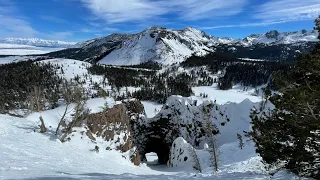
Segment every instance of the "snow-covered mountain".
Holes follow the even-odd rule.
[[[254,34],[242,39],[236,39],[225,37],[221,38],[208,35],[205,32],[189,27],[182,30],[177,30],[160,27],[151,27],[137,34],[112,34],[108,36],[98,38],[75,44],[72,49],[55,52],[48,55],[57,58],[69,58],[93,62],[98,62],[102,64],[123,65],[128,65],[137,64],[149,61],[158,62],[162,64],[172,64],[182,62],[188,57],[194,54],[201,56],[205,55],[211,52],[216,52],[231,53],[240,58],[257,58],[275,60],[291,60],[296,57],[296,52],[302,53],[309,50],[313,46],[317,40],[317,32],[304,30],[295,32],[288,32],[280,33],[274,30],[263,34]],[[254,50],[253,49],[258,49],[258,56]],[[269,59],[270,53],[270,48],[273,52]]]
[[[77,43],[72,47],[77,48],[87,48],[94,47],[109,43],[120,42],[125,41],[123,40],[128,39],[133,35],[127,34],[121,34],[115,33],[105,37],[101,37],[89,40],[82,42]]]
[[[177,62],[182,62],[187,57],[194,53],[198,55],[204,55],[213,50],[209,49],[209,45],[212,40],[212,38],[201,31],[192,28],[188,28],[181,30],[177,30],[167,29],[159,27],[152,27],[147,29],[140,33],[131,36],[130,38],[126,39],[121,43],[121,47],[116,49],[102,59],[99,63],[104,64],[124,65],[133,64],[138,64],[142,62],[151,61],[149,60],[159,62],[165,64],[171,64]]]
[[[0,39],[0,43],[3,44],[9,44],[26,45],[39,47],[43,47],[60,48],[69,48],[75,45],[77,43],[75,42],[68,42],[56,40],[46,40],[34,38],[2,38],[4,39]]]
[[[314,30],[310,31],[304,30],[292,32],[285,32],[281,33],[275,30],[273,30],[263,34],[254,34],[250,35],[242,40],[241,42],[244,44],[251,45],[260,43],[263,44],[291,44],[301,42],[315,42],[319,40],[317,39],[318,33]]]

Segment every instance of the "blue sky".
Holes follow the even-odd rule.
[[[211,35],[221,37],[225,36],[241,38],[253,33],[263,33],[267,31],[275,29],[281,31],[293,31],[313,28],[313,21],[320,13],[320,0],[0,0],[0,38],[10,37],[37,38],[70,41],[81,41],[117,32],[122,33],[135,33],[151,26],[161,26],[169,28],[180,29],[190,26],[202,30]]]

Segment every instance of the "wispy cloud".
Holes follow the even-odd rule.
[[[53,32],[46,37],[47,39],[58,40],[62,40],[66,39],[71,36],[73,36],[73,32],[69,31],[64,31],[62,32]]]
[[[243,27],[255,27],[286,23],[288,22],[304,20],[310,20],[315,18],[320,15],[320,0],[272,0],[268,2],[257,7],[256,6],[257,10],[253,12],[253,19],[260,21],[258,22],[238,24],[232,24],[212,26],[202,27],[198,28],[204,30],[217,29]]]
[[[198,28],[202,30],[218,29],[229,28],[234,28],[238,27],[239,28],[244,27],[242,28],[247,27],[251,27],[266,26],[276,24],[281,24],[286,22],[288,21],[270,21],[268,22],[264,22],[252,23],[236,24],[220,25],[215,26],[199,27]]]
[[[61,18],[55,17],[56,16],[51,16],[43,15],[45,16],[41,16],[39,17],[43,20],[52,22],[57,23],[66,23],[67,21]]]
[[[0,13],[0,27],[1,31],[0,36],[3,37],[34,37],[37,33],[38,35],[38,31],[37,31],[31,27],[30,23],[24,18],[18,15],[19,13],[12,2],[8,1],[0,0],[0,8],[1,6]]]
[[[267,22],[278,21],[291,21],[306,20],[313,19],[319,15],[320,13],[320,1],[318,0],[272,0],[268,2],[267,2],[259,7],[258,8],[255,15],[254,16],[255,19],[259,19]]]
[[[204,0],[200,1],[196,0],[156,0],[158,1],[150,0],[108,0],[107,4],[106,1],[102,0],[80,0],[97,18],[106,20],[106,22],[111,24],[116,23],[124,22],[141,21],[153,20],[157,18],[163,18],[163,16],[170,14],[174,14],[175,19],[193,20],[206,19],[215,17],[220,16],[231,16],[241,12],[249,0],[234,0],[230,1],[220,0]]]
[[[162,2],[166,4],[166,8],[170,8],[171,13],[172,12],[177,12],[178,16],[183,19],[188,20],[210,19],[211,18],[224,16],[223,17],[233,16],[242,12],[246,6],[248,2],[247,0],[234,0],[230,1],[222,0],[183,0],[185,1],[177,0],[171,0],[173,1],[168,1]]]

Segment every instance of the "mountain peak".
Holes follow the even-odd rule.
[[[272,30],[268,32],[264,35],[268,38],[271,39],[277,39],[280,34],[277,30]]]

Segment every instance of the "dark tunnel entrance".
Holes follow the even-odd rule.
[[[145,151],[144,151],[146,156],[146,154],[150,155],[155,156],[155,154],[157,155],[158,159],[158,164],[166,164],[169,159],[170,150],[170,146],[167,144],[163,142],[163,140],[152,138],[154,139],[149,140],[147,144],[146,143]],[[149,153],[155,153],[153,154],[147,154]]]

